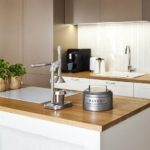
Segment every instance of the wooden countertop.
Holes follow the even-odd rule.
[[[121,77],[123,78],[119,77],[110,77],[96,76],[92,73],[88,71],[83,71],[85,72],[73,73],[63,73],[63,76],[70,77],[86,78],[93,79],[105,80],[120,81],[128,82],[141,83],[145,83],[150,84],[150,74],[146,74],[142,76],[134,78],[129,78]]]
[[[3,98],[0,98],[0,111],[4,111],[32,117],[46,120],[64,124],[85,128],[98,131],[103,131],[116,124],[140,112],[141,111],[150,107],[150,101],[148,100],[134,98],[124,97],[114,97],[113,103],[114,109],[110,110],[111,111],[100,112],[96,112],[86,111],[82,109],[82,94],[78,94],[78,95],[67,97],[66,100],[71,100],[73,103],[73,107],[57,111],[55,111],[42,108],[44,107],[40,104],[38,104],[16,100]]]

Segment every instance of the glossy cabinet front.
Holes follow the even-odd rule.
[[[101,80],[91,79],[90,81],[90,85],[102,87],[102,86],[105,87],[103,86],[108,87],[106,88],[112,91],[114,95],[126,96],[130,96],[131,98],[133,95],[133,83],[131,82],[125,82],[115,81],[105,80]]]
[[[65,83],[55,83],[55,88],[62,89],[74,90],[79,91],[83,91],[88,88],[89,84],[89,82],[90,80],[85,78],[81,78],[71,77],[63,77],[65,81]]]
[[[137,21],[150,20],[150,10],[148,9],[150,6],[150,2],[147,0],[66,0],[66,23],[78,24],[83,23],[91,23],[104,22],[133,21]]]
[[[128,82],[112,81],[104,80],[92,79],[82,78],[68,77],[64,77],[65,83],[57,83],[55,84],[55,88],[64,89],[80,91],[83,91],[89,87],[89,85],[95,87],[104,88],[108,87],[106,88],[112,91],[114,95],[127,96],[133,97],[133,93],[134,89],[133,84],[132,82]]]
[[[134,83],[134,97],[136,97],[150,99],[150,84],[138,83]]]

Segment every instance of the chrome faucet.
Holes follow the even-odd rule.
[[[62,99],[60,103],[58,103],[58,93],[61,93],[61,96],[63,96],[63,98],[66,92],[63,90],[55,90],[54,85],[54,83],[63,83],[65,82],[62,76],[62,71],[61,73],[62,67],[61,53],[62,49],[61,46],[58,46],[57,48],[58,56],[58,60],[54,62],[41,64],[32,64],[31,67],[38,67],[49,66],[50,64],[50,72],[51,76],[50,80],[51,88],[52,96],[52,100],[44,104],[44,108],[56,110],[59,110],[65,108],[70,107],[72,106],[72,102],[69,101],[65,102],[64,103]],[[56,78],[54,81],[54,72],[55,72],[58,67],[58,73]],[[56,98],[55,93],[57,92],[57,101]]]
[[[65,82],[62,76],[62,58],[61,60],[62,54],[62,50],[61,46],[58,46],[57,50],[58,54],[58,74],[55,80],[55,83],[64,83]]]
[[[130,46],[126,46],[125,53],[126,54],[128,54],[128,72],[132,72],[135,71],[135,68],[132,68],[131,61],[131,51]]]

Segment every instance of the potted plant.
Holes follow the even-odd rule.
[[[0,68],[0,91],[5,91],[6,90],[5,79],[7,77],[6,74],[6,70],[4,68]]]
[[[4,91],[9,89],[9,78],[8,80],[9,72],[9,68],[8,70],[9,66],[9,64],[7,61],[6,63],[4,59],[0,59],[0,91]]]
[[[10,89],[16,89],[21,88],[22,84],[23,84],[22,80],[22,76],[26,73],[26,70],[24,66],[22,65],[24,64],[14,64],[9,66],[10,81]]]

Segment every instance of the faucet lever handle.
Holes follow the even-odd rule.
[[[31,67],[42,67],[51,65],[51,63],[41,63],[37,64],[31,64]]]

